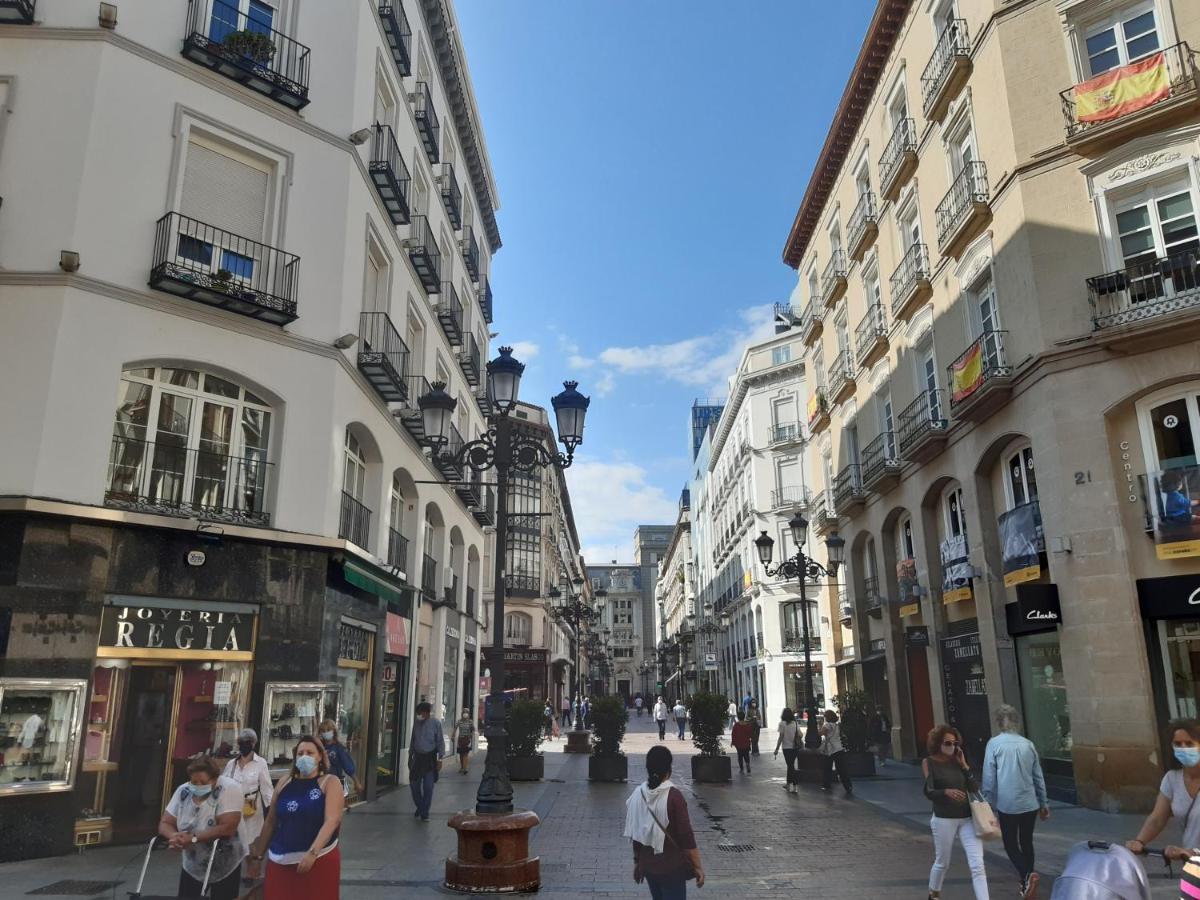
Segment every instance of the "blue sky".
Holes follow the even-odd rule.
[[[504,246],[494,259],[495,328],[527,366],[521,399],[546,405],[564,378],[574,378],[591,398],[586,438],[567,477],[587,561],[631,560],[634,526],[674,522],[679,491],[689,476],[688,411],[695,397],[720,396],[747,340],[771,333],[769,306],[790,296],[795,274],[781,262],[782,246],[874,8],[874,0],[759,0],[735,4],[696,0],[457,0],[456,9],[502,205],[497,215]]]

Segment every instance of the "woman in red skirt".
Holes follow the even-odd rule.
[[[312,736],[302,736],[294,747],[292,771],[279,780],[262,832],[251,847],[249,858],[250,877],[257,877],[265,854],[268,860],[263,900],[335,900],[339,897],[340,861],[338,833],[344,810],[344,796],[341,783],[329,773],[327,759],[321,744]]]

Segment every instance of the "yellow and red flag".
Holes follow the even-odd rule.
[[[964,355],[951,366],[951,381],[952,399],[956,403],[971,395],[982,383],[984,379],[982,339],[975,343]]]
[[[1165,55],[1161,52],[1132,63],[1112,70],[1075,86],[1076,120],[1080,123],[1094,123],[1108,121],[1144,108],[1168,97],[1171,92]]]
[[[814,393],[809,397],[807,409],[808,422],[813,422],[819,415],[821,411],[821,398],[819,394]]]

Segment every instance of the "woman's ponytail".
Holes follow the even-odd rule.
[[[656,773],[650,773],[647,778],[647,786],[652,790],[657,788],[661,784],[663,777]]]

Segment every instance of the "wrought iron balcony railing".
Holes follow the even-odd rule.
[[[862,501],[865,497],[865,491],[862,481],[860,465],[856,463],[850,463],[841,470],[835,478],[833,493],[836,508],[841,514]]]
[[[462,236],[459,241],[465,267],[473,281],[478,281],[480,276],[479,247],[472,226],[462,228]]]
[[[279,325],[288,324],[297,318],[298,256],[182,215],[172,211],[158,220],[149,282],[152,287],[192,300]]]
[[[424,436],[423,419],[416,402],[417,398],[423,396],[431,391],[431,384],[425,376],[417,375],[409,375],[405,377],[407,399],[403,409],[392,414],[399,416],[401,423],[418,443],[422,443]]]
[[[875,194],[868,190],[858,197],[858,202],[854,206],[854,212],[850,213],[850,220],[846,225],[846,242],[850,250],[850,259],[859,260],[879,230],[879,215],[875,203]]]
[[[789,653],[803,653],[805,649],[805,641],[802,630],[784,630],[782,636],[782,652]],[[815,653],[821,652],[822,646],[821,638],[811,634],[807,641],[809,651]]]
[[[837,353],[833,359],[828,370],[829,390],[834,403],[838,403],[846,397],[853,393],[856,377],[855,363],[851,356],[849,348],[844,348]]]
[[[155,442],[113,435],[104,500],[107,506],[173,516],[186,516],[215,521],[258,526],[268,526],[270,517],[266,509],[267,492],[273,468],[266,460],[265,450],[248,450],[248,455],[240,457],[227,454],[228,446],[212,441],[202,441],[200,450],[176,446],[161,437]]]
[[[453,164],[447,162],[442,164],[442,170],[439,177],[439,186],[443,205],[449,220],[455,230],[462,228],[462,192],[457,180]]]
[[[387,561],[389,566],[407,572],[408,568],[408,552],[409,540],[395,528],[389,528]]]
[[[442,284],[440,294],[435,301],[436,314],[444,332],[451,345],[457,347],[461,345],[463,338],[464,316],[463,307],[452,282],[447,281]]]
[[[930,268],[927,246],[922,243],[916,243],[908,248],[890,279],[893,318],[907,321],[908,307],[909,303],[929,286]]]
[[[966,20],[953,18],[942,30],[930,59],[921,75],[921,88],[924,114],[931,120],[941,119],[937,113],[948,101],[951,87],[959,82],[956,76],[969,62],[971,51]]]
[[[480,350],[479,345],[473,333],[468,331],[463,334],[462,344],[458,352],[458,359],[466,380],[471,386],[478,386],[480,382],[481,369]]]
[[[463,481],[464,467],[455,461],[454,457],[464,444],[464,440],[456,425],[450,424],[447,440],[435,462],[442,474],[448,481],[455,482]]]
[[[880,583],[877,576],[869,576],[864,578],[864,599],[863,608],[870,612],[881,609],[883,605],[883,598],[880,588]]]
[[[422,554],[421,585],[421,592],[422,596],[432,602],[436,600],[437,561],[428,554]]]
[[[428,83],[419,80],[415,85],[414,93],[410,97],[420,139],[431,164],[437,164],[440,159],[440,125]]]
[[[846,286],[847,270],[847,262],[844,252],[839,249],[833,252],[823,271],[821,283],[822,301],[827,304],[834,302],[844,293]]]
[[[902,461],[899,451],[899,443],[896,433],[892,431],[884,431],[871,440],[862,451],[861,460],[864,487],[872,488],[887,477],[897,475],[902,467]]]
[[[870,364],[887,345],[888,333],[885,311],[881,303],[871,303],[866,313],[855,328],[855,350],[857,363],[864,367]]]
[[[904,118],[898,122],[882,152],[879,163],[879,174],[882,191],[886,195],[891,195],[905,181],[901,176],[915,168],[917,142],[915,121],[911,118]]]
[[[473,617],[476,613],[476,590],[472,587],[468,586],[465,591],[466,597],[466,614]]]
[[[185,57],[295,110],[301,109],[308,104],[310,48],[271,27],[277,11],[264,4],[252,4],[243,12],[239,3],[222,0],[190,0],[182,53]]]
[[[785,486],[771,491],[771,505],[773,509],[788,508],[802,509],[808,506],[810,497],[808,489],[801,486]]]
[[[9,24],[33,24],[35,14],[36,0],[0,0],[0,25]]]
[[[771,426],[771,443],[776,444],[794,442],[803,440],[803,431],[802,426],[798,423],[779,423]]]
[[[1164,257],[1147,259],[1116,271],[1088,278],[1086,282],[1094,329],[1099,330],[1137,323],[1200,306],[1200,253],[1193,248]]]
[[[410,235],[406,242],[410,260],[427,293],[433,294],[438,292],[441,282],[442,263],[440,251],[427,216],[412,216]]]
[[[823,327],[823,311],[818,310],[817,305],[814,301],[810,300],[803,309],[801,320],[801,338],[807,347],[820,335]]]
[[[369,539],[371,510],[364,505],[360,500],[342,490],[338,537],[364,548],[368,547]]]
[[[478,297],[484,321],[489,324],[493,324],[493,301],[492,290],[490,286],[490,281],[485,274],[480,278],[478,290]]]
[[[963,230],[975,214],[986,210],[990,195],[986,164],[975,159],[966,163],[961,171],[955,178],[949,190],[938,205],[935,212],[939,247],[945,249]]]
[[[411,177],[407,166],[402,157],[392,129],[389,125],[375,124],[369,172],[391,220],[394,225],[408,224],[410,220],[410,198]]]
[[[360,370],[383,399],[388,402],[402,402],[408,398],[406,379],[409,351],[386,312],[363,311],[360,315],[359,337],[357,363]]]
[[[412,33],[401,0],[380,0],[378,11],[388,44],[399,73],[405,77],[412,75],[412,64],[411,43]]]
[[[979,399],[1001,380],[1007,384],[1012,374],[1012,367],[1008,364],[1004,345],[1007,331],[987,330],[967,347],[947,368],[948,380],[951,389],[950,406],[951,413],[957,415],[962,407]]]
[[[914,451],[932,439],[939,439],[944,441],[949,425],[945,415],[947,407],[942,389],[920,391],[915,400],[902,410],[898,418],[899,428],[899,453],[906,459],[914,460]]]

